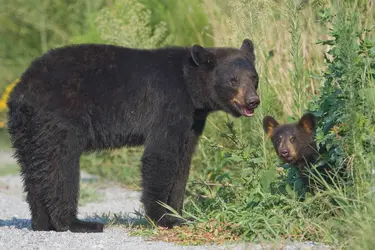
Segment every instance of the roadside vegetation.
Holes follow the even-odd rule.
[[[40,1],[2,0],[2,24],[3,38],[0,44],[0,51],[3,56],[0,66],[0,87],[6,98],[7,88],[25,69],[31,60],[51,48],[71,43],[110,43],[139,48],[154,48],[170,45],[232,46],[239,47],[243,38],[250,38],[255,44],[257,69],[260,76],[260,90],[261,104],[252,118],[235,119],[221,112],[210,115],[193,160],[186,196],[185,215],[196,218],[196,222],[188,227],[168,230],[152,227],[136,226],[133,233],[147,235],[155,238],[189,244],[238,240],[261,242],[292,240],[299,241],[316,241],[350,249],[371,249],[375,244],[375,203],[374,199],[375,145],[375,71],[374,1],[357,1],[235,0],[156,0]],[[307,111],[313,112],[318,118],[317,142],[328,151],[323,157],[335,168],[345,168],[345,178],[329,186],[314,195],[307,194],[305,201],[298,200],[299,186],[296,169],[282,166],[262,128],[263,116],[271,115],[283,122],[295,121]],[[135,189],[139,188],[140,158],[144,148],[140,147],[90,154],[82,157],[81,163],[83,170],[121,183]],[[6,108],[2,103],[3,97],[0,103],[0,120],[5,121]],[[7,146],[6,128],[2,128],[2,145]]]

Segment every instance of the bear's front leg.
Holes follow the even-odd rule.
[[[173,218],[165,214],[168,212],[158,201],[169,205],[169,197],[175,183],[174,183],[176,179],[178,166],[178,155],[166,151],[152,152],[146,149],[142,159],[143,166],[142,167],[142,181],[143,191],[141,200],[144,205],[146,215],[152,219],[157,225],[167,227],[172,227],[174,223]]]
[[[141,200],[144,204],[146,215],[152,219],[157,225],[171,228],[175,225],[180,224],[182,220],[166,214],[171,212],[158,203],[161,202],[170,206],[181,214],[185,188],[188,177],[191,155],[194,148],[192,144],[197,141],[191,137],[191,132],[189,129],[192,123],[185,122],[183,127],[181,123],[174,123],[175,126],[168,124],[168,132],[164,133],[159,131],[159,135],[146,140],[145,150],[142,159],[142,180],[143,192]]]
[[[195,131],[191,130],[187,139],[185,143],[184,148],[182,153],[177,171],[177,173],[174,184],[171,190],[169,197],[168,204],[172,207],[182,216],[183,205],[184,201],[185,190],[189,175],[192,156],[195,150],[198,140],[198,136]],[[175,224],[179,224],[185,221],[176,221]]]

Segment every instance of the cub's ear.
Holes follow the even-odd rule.
[[[191,49],[191,55],[194,62],[197,66],[202,67],[200,66],[205,66],[209,68],[212,68],[216,66],[216,59],[215,55],[202,47],[203,46],[197,45],[193,45]]]
[[[248,39],[244,39],[240,49],[244,51],[248,54],[250,55],[252,61],[256,60],[255,59],[254,48],[253,42],[252,41]]]
[[[309,134],[315,132],[316,128],[316,117],[311,113],[305,113],[301,118],[298,123],[298,126],[302,128]]]
[[[272,137],[273,133],[274,133],[274,129],[278,127],[279,125],[279,124],[273,117],[269,116],[265,116],[263,119],[263,128],[266,134],[270,137]]]

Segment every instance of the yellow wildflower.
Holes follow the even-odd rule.
[[[14,81],[6,87],[6,88],[0,99],[0,112],[4,111],[7,107],[7,100],[11,91],[15,86],[16,84],[20,82],[20,79],[17,79]],[[0,126],[1,128],[1,123]]]

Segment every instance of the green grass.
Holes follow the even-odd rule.
[[[104,198],[102,195],[98,194],[97,189],[95,184],[91,183],[82,183],[81,181],[80,186],[80,191],[79,202],[79,206],[83,206],[89,203],[94,202],[98,202],[103,201],[103,197]]]
[[[89,154],[82,156],[80,161],[81,169],[93,174],[101,176],[107,179],[117,181],[125,185],[129,188],[135,189],[139,189],[140,181],[140,162],[141,152],[144,150],[140,148],[124,148],[126,149],[107,151]]]

